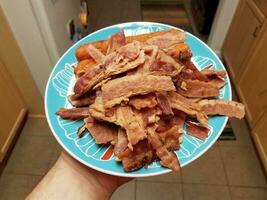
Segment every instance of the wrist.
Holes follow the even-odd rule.
[[[81,183],[88,188],[88,192],[90,192],[92,197],[93,196],[98,198],[95,199],[108,199],[117,188],[119,186],[110,183],[101,177],[104,176],[109,176],[91,169],[84,165],[80,163],[64,152],[62,152],[58,160],[55,165],[56,166],[68,171],[70,175],[71,176],[72,176],[71,180],[73,179],[80,180]]]

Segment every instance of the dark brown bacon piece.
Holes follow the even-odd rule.
[[[156,93],[156,94],[158,105],[162,112],[162,114],[167,115],[172,115],[174,114],[171,107],[167,97],[167,93],[163,94],[165,93]]]
[[[59,111],[56,112],[56,114],[60,116],[62,119],[66,119],[73,120],[83,119],[89,116],[90,115],[89,110],[89,108],[87,107],[83,108],[72,108],[68,109],[64,108],[60,108]]]

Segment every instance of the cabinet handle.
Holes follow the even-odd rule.
[[[253,37],[256,38],[261,28],[261,25],[257,25],[259,26],[255,27],[255,29],[253,33]]]

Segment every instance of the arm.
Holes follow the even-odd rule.
[[[129,180],[124,178],[108,175],[94,170],[87,167],[81,164],[72,158],[67,154],[63,152],[55,164],[47,174],[36,187],[29,195],[25,200],[33,200],[60,199],[71,200],[76,199],[85,200],[92,199],[96,200],[100,199],[102,200],[109,199],[114,191],[122,184]]]

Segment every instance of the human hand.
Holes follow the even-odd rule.
[[[68,154],[63,151],[55,164],[36,187],[29,195],[26,199],[33,200],[63,199],[68,200],[78,199],[81,200],[86,200],[90,199],[97,200],[104,200],[109,199],[115,190],[121,185],[131,180],[132,179],[120,177],[105,174],[92,169],[82,164],[73,158]]]

